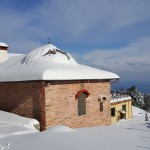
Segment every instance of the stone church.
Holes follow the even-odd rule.
[[[11,112],[23,116],[37,119],[40,122],[41,130],[47,129],[49,127],[57,125],[66,125],[73,128],[94,126],[103,125],[107,125],[111,124],[111,109],[110,96],[111,80],[118,80],[120,77],[114,73],[102,70],[79,64],[76,61],[70,54],[65,52],[51,44],[48,44],[41,47],[35,49],[29,53],[25,55],[9,55],[8,50],[8,45],[4,43],[0,42],[0,110]]]

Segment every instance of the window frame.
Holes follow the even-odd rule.
[[[126,104],[123,104],[122,106],[122,110],[126,112],[127,109]]]
[[[114,107],[112,108],[111,109],[111,117],[115,117],[116,115],[116,108]]]

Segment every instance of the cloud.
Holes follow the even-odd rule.
[[[64,35],[64,39],[70,40],[79,39],[83,41],[91,36],[91,40],[88,41],[95,41],[99,37],[104,38],[102,37],[108,34],[110,37],[110,32],[118,31],[125,28],[129,28],[133,25],[137,24],[150,19],[149,11],[150,3],[149,1],[142,2],[141,0],[125,1],[120,1],[116,0],[112,1],[108,0],[92,0],[94,1],[85,0],[79,1],[81,0],[72,1],[68,0],[54,1],[44,0],[42,4],[32,10],[29,14],[32,19],[32,22],[36,22],[38,27],[44,27],[50,31],[49,33],[54,34],[59,37]],[[86,38],[85,35],[90,35]],[[94,35],[91,33],[95,33]]]
[[[13,6],[9,7],[12,3],[8,1],[6,6],[0,4],[0,17],[2,21],[0,23],[0,31],[1,29],[0,40],[12,45],[12,51],[17,52],[21,51],[24,53],[29,52],[33,48],[46,43],[49,36],[58,43],[62,42],[67,47],[68,43],[82,45],[85,47],[89,45],[98,45],[104,44],[110,47],[109,45],[116,45],[123,44],[123,45],[136,40],[141,37],[149,36],[150,32],[148,27],[143,29],[142,25],[146,24],[150,25],[150,17],[149,13],[150,1],[133,0],[133,1],[128,0],[124,1],[114,0],[113,1],[109,0],[78,0],[74,1],[68,0],[38,0],[34,5],[35,1],[26,4],[22,10],[19,0],[13,1]],[[20,47],[24,47],[26,44],[26,48],[22,48],[25,50],[20,50]],[[72,49],[76,46],[72,45]]]
[[[104,49],[92,50],[88,53],[82,56],[80,60],[82,62],[89,64],[98,68],[100,68],[115,72],[119,74],[123,77],[128,78],[144,80],[149,80],[150,68],[150,58],[149,60],[150,52],[150,37],[146,37],[148,38],[143,38],[137,41],[130,44],[126,47],[125,47],[118,49]]]
[[[30,35],[32,35],[32,32],[29,32],[28,27],[29,19],[23,14],[21,14],[14,10],[10,10],[0,9],[0,16],[2,21],[0,23],[0,28],[1,32],[0,37],[0,41],[6,42],[10,46],[10,52],[12,52],[11,50],[12,50],[19,53],[25,53],[30,51],[28,50],[32,50],[32,48],[34,48],[40,45],[40,42],[36,41],[36,39],[31,37],[34,37]]]

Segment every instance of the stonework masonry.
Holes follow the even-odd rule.
[[[57,83],[51,83],[47,84],[47,87],[45,87],[45,108],[46,128],[57,125],[61,124],[66,125],[73,128],[86,127],[102,125],[108,125],[111,123],[110,104],[110,82],[95,82],[91,81],[90,83],[84,82],[86,83],[80,82],[71,82],[73,83],[62,82],[61,84],[56,82]],[[89,97],[86,100],[86,115],[80,116],[78,116],[78,112],[77,103],[78,99],[75,99],[75,96],[78,91],[82,89],[83,88],[89,91],[90,93]],[[100,113],[100,105],[98,99],[99,95],[104,95],[108,98],[104,103],[104,111]]]
[[[66,125],[73,128],[86,127],[103,125],[107,125],[111,124],[111,114],[110,109],[111,111],[110,100],[110,80],[104,81],[99,81],[89,80],[87,81],[48,81],[42,82],[44,81],[34,82],[36,81],[30,82],[24,82],[4,83],[0,83],[0,110],[11,112],[23,116],[37,119],[41,123],[42,129],[46,129],[49,127],[57,125]],[[75,96],[79,90],[83,89],[88,90],[90,94],[88,98],[86,98],[86,115],[78,116],[78,99],[75,98]],[[100,112],[100,103],[97,98],[101,95],[108,97],[103,103],[104,108],[102,112]]]
[[[0,83],[0,110],[1,110],[14,113],[22,116],[38,119],[36,120],[41,121],[41,96],[40,92],[41,84],[40,82],[16,82],[14,83]]]

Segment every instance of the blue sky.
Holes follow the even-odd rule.
[[[138,86],[139,90],[145,91],[150,93],[150,34],[150,0],[78,0],[72,1],[74,0],[0,0],[0,41],[7,43],[10,47],[9,51],[13,53],[27,53],[39,46],[47,44],[49,36],[51,38],[51,42],[58,47],[72,54],[78,62],[117,73],[121,78],[118,84],[115,84],[115,88],[125,88],[134,84]]]

